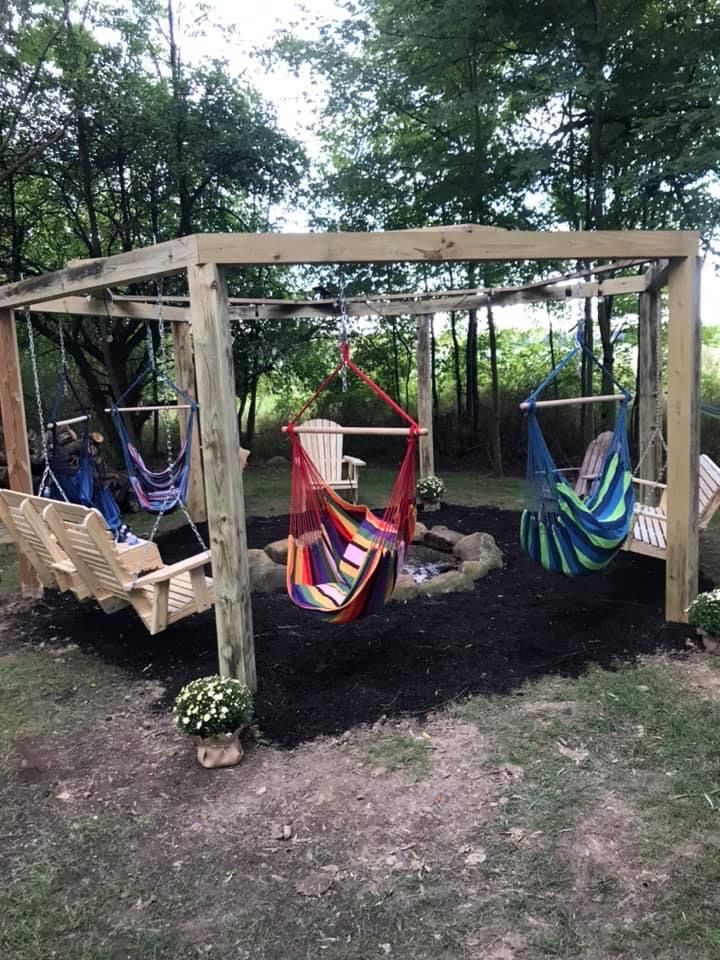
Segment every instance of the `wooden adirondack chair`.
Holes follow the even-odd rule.
[[[203,552],[173,565],[163,565],[157,570],[138,576],[130,572],[120,546],[107,536],[107,528],[101,515],[96,510],[90,510],[81,525],[64,522],[55,502],[45,507],[44,518],[68,555],[92,590],[95,597],[113,598],[133,607],[150,633],[154,635],[164,630],[173,623],[210,608],[214,601],[212,580],[204,575],[204,566],[210,562],[210,551]]]
[[[575,493],[582,497],[588,496],[592,491],[594,483],[600,475],[613,437],[612,431],[605,431],[593,439],[586,449],[582,463],[579,468],[575,467],[567,468],[559,471],[564,474],[577,474],[574,486]]]
[[[46,499],[8,490],[0,490],[0,519],[8,531],[17,548],[23,553],[35,570],[44,588],[72,591],[79,601],[92,597],[90,589],[42,519],[34,502],[39,502],[44,510],[48,503]]]
[[[665,560],[667,545],[667,522],[666,485],[634,478],[635,484],[649,486],[662,490],[660,502],[656,507],[638,503],[635,505],[633,529],[623,546],[624,550]],[[707,454],[701,454],[699,461],[699,526],[702,531],[706,528],[720,505],[720,468]]]
[[[299,435],[301,443],[326,483],[334,490],[350,492],[354,503],[358,503],[358,469],[368,465],[362,460],[343,453],[343,435],[328,433],[304,433]],[[324,419],[314,419],[303,423],[303,425],[318,428],[338,428],[338,423]]]

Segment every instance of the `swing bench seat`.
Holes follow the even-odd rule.
[[[42,518],[41,511],[49,504],[47,499],[9,490],[1,490],[0,495],[0,518],[16,547],[26,558],[36,573],[43,587],[73,593],[78,600],[86,600],[93,596],[89,588]]]
[[[658,506],[635,503],[634,520],[630,533],[623,546],[623,550],[661,559],[665,559],[667,550],[667,510],[666,497],[667,485],[635,478],[632,480],[636,485],[651,487],[662,491]],[[698,521],[700,530],[705,530],[720,506],[720,467],[706,454],[702,454],[699,459]]]
[[[171,565],[162,565],[156,570],[137,576],[129,569],[131,565],[123,555],[122,547],[107,536],[107,529],[100,514],[91,509],[81,524],[65,524],[56,504],[49,504],[44,511],[45,520],[97,599],[104,598],[118,602],[123,606],[132,606],[151,635],[158,634],[174,623],[210,608],[214,604],[213,584],[211,579],[205,576],[204,568],[210,561],[210,552],[206,551]]]

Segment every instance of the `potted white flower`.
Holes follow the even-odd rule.
[[[690,625],[694,626],[701,637],[705,647],[709,652],[716,653],[720,647],[720,587],[711,591],[699,594],[688,609],[688,621]]]
[[[416,487],[416,495],[423,505],[424,509],[429,511],[438,509],[440,504],[440,497],[445,493],[445,484],[443,480],[435,476],[427,476],[418,480]]]
[[[240,734],[252,719],[253,707],[252,696],[246,685],[235,679],[212,676],[197,679],[184,686],[178,694],[174,705],[173,712],[178,729],[191,737],[197,746],[197,757],[202,767],[211,768],[230,766],[239,763],[243,756]]]

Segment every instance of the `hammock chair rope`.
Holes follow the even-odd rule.
[[[631,395],[588,348],[579,331],[575,345],[525,401],[528,425],[527,504],[521,518],[520,542],[527,553],[547,570],[573,576],[590,573],[604,569],[616,555],[627,536],[633,520],[634,495],[627,432],[627,410]],[[587,500],[578,496],[555,464],[538,422],[536,404],[542,392],[575,357],[582,352],[621,390],[622,398],[608,451],[602,468]]]
[[[288,596],[299,606],[334,622],[344,623],[379,611],[391,595],[415,526],[415,463],[420,429],[416,421],[351,360],[347,341],[340,344],[341,360],[287,425],[292,450],[291,509],[287,579]],[[409,425],[405,453],[386,508],[380,517],[367,507],[348,503],[328,485],[304,448],[297,428],[300,418],[344,369],[352,371],[391,409]]]

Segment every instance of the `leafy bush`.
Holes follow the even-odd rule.
[[[438,500],[445,491],[445,484],[443,480],[435,476],[428,476],[420,479],[417,483],[416,488],[417,496],[424,501]]]
[[[688,610],[689,623],[710,635],[720,637],[720,587],[711,591],[702,593],[693,601]]]
[[[247,687],[238,680],[216,676],[198,678],[184,686],[177,696],[173,710],[177,727],[183,733],[196,736],[207,737],[233,732],[239,727],[250,722],[253,711],[252,695]]]

